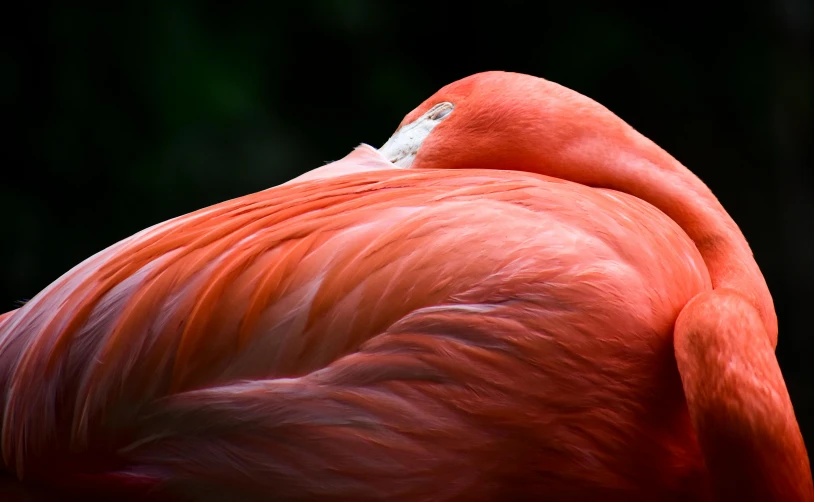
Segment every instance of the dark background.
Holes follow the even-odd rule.
[[[88,256],[149,225],[233,197],[267,188],[346,154],[360,142],[381,146],[406,113],[444,84],[475,72],[493,69],[518,71],[548,78],[597,99],[678,158],[709,185],[744,231],[773,293],[780,322],[780,340],[777,352],[809,449],[814,442],[814,375],[810,316],[814,303],[814,208],[812,157],[814,82],[811,54],[812,6],[809,0],[644,3],[634,10],[618,10],[618,2],[559,1],[550,5],[506,0],[454,6],[434,1],[329,0],[312,2],[255,1],[229,7],[226,2],[145,1],[126,6],[71,7],[28,2],[25,12],[8,15],[0,65],[8,144],[0,178],[0,311],[10,310]]]

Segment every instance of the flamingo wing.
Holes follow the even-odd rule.
[[[6,390],[2,437],[4,462],[18,473],[67,478],[90,466],[73,458],[103,445],[117,462],[93,467],[96,473],[168,486],[206,498],[239,494],[246,498],[273,493],[281,499],[447,499],[479,500],[494,495],[488,491],[525,469],[519,465],[534,457],[548,486],[574,490],[574,479],[559,478],[563,462],[574,464],[573,477],[618,490],[627,475],[614,466],[628,426],[647,426],[634,397],[619,397],[676,388],[651,367],[654,351],[670,357],[668,333],[682,305],[711,285],[699,253],[679,227],[652,206],[628,196],[528,174],[497,171],[402,171],[381,169],[290,184],[233,200],[157,225],[86,260],[0,323],[0,377]],[[571,434],[568,416],[587,406],[619,417],[590,417],[587,436]],[[656,426],[654,448],[675,449]]]

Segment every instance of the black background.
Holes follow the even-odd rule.
[[[780,324],[778,355],[805,437],[814,440],[814,370],[811,366],[811,315],[814,285],[814,202],[812,172],[812,107],[814,103],[814,69],[811,62],[812,3],[808,0],[630,3],[595,1],[446,3],[431,1],[328,0],[313,2],[210,2],[148,1],[117,6],[28,3],[23,12],[6,15],[0,80],[10,133],[0,180],[0,310],[11,310],[86,257],[149,225],[227,199],[266,188],[346,154],[361,141],[380,146],[407,112],[444,84],[478,71],[497,69],[529,73],[559,82],[603,103],[698,174],[712,189],[744,231],[773,293]]]

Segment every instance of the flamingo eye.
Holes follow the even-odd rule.
[[[416,157],[418,150],[434,128],[454,110],[454,105],[449,102],[443,102],[435,105],[417,119],[399,128],[379,150],[381,154],[398,167],[409,168]]]
[[[449,102],[444,102],[436,105],[431,109],[427,116],[431,120],[441,120],[448,116],[452,112],[454,108],[453,104]]]

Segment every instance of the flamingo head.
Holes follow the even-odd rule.
[[[585,154],[595,150],[617,154],[619,146],[643,137],[604,107],[589,98],[550,81],[524,74],[494,71],[475,74],[445,86],[407,115],[393,136],[379,151],[389,160],[402,168],[482,168],[530,171],[588,184],[603,184],[597,176],[597,158]],[[616,151],[609,150],[611,143]]]

